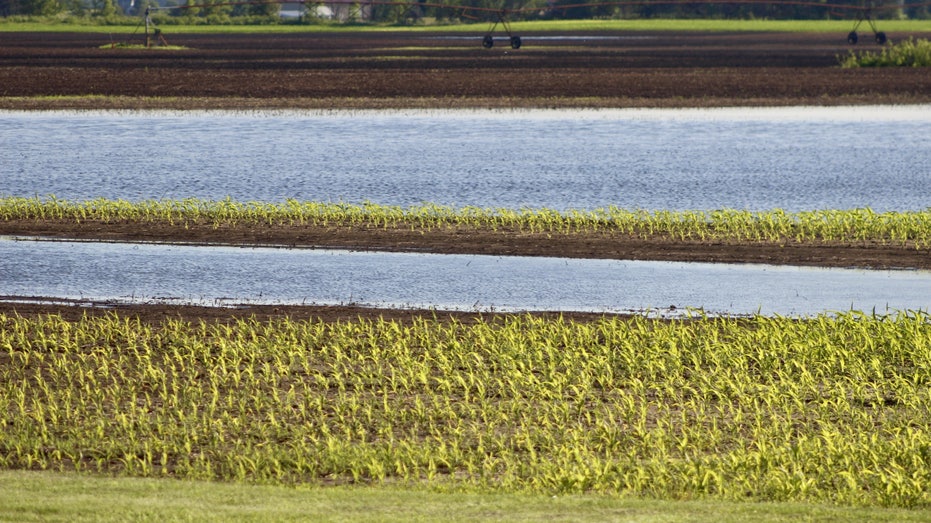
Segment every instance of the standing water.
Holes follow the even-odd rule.
[[[458,207],[588,209],[610,206],[647,210],[784,209],[789,211],[870,207],[877,211],[923,210],[929,206],[931,150],[925,143],[931,132],[931,106],[906,107],[551,111],[227,112],[0,112],[0,196],[49,197],[71,200],[102,198],[131,200],[192,198],[279,202],[288,199],[408,206],[427,202]],[[929,308],[931,277],[925,272],[854,271],[776,267],[535,258],[504,258],[103,244],[54,244],[0,240],[0,295],[222,303],[347,303],[463,309],[634,311],[694,307],[724,313],[809,314],[828,310]]]
[[[443,205],[516,208],[533,207],[592,209],[611,205],[637,209],[704,210],[721,208],[806,210],[870,207],[877,211],[922,210],[929,206],[931,151],[931,105],[904,108],[879,107],[667,110],[310,112],[1,112],[0,195],[84,200],[101,197],[126,200],[198,198],[273,201],[293,199],[408,206],[429,202]]]
[[[368,306],[511,311],[544,310],[634,313],[654,310],[664,314],[699,307],[707,313],[809,315],[825,311],[930,309],[931,305],[931,273],[924,271],[874,271],[770,266],[545,258],[364,252],[330,250],[22,241],[0,238],[0,274],[4,274],[0,295],[41,296],[97,301],[106,300],[217,305],[244,303],[287,304],[351,304]]]

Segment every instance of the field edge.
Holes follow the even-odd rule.
[[[599,521],[620,519],[645,522],[733,522],[751,520],[759,522],[806,521],[925,521],[924,514],[919,511],[793,503],[754,503],[694,500],[673,501],[588,495],[555,496],[543,494],[460,492],[446,493],[432,490],[428,484],[421,490],[395,486],[285,487],[202,481],[111,477],[61,472],[0,470],[0,521],[164,521],[187,520],[210,521],[425,521],[429,520],[458,521]]]

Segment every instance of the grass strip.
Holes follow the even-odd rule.
[[[387,487],[361,487],[317,488],[264,486],[230,483],[119,478],[45,472],[0,471],[0,521],[31,522],[186,521],[248,521],[252,522],[319,521],[349,522],[474,521],[548,522],[557,521],[611,521],[721,523],[753,521],[760,523],[797,522],[855,522],[896,521],[904,523],[926,521],[924,513],[909,510],[789,503],[741,503],[706,501],[675,502],[582,495],[560,496],[516,494],[443,493]]]

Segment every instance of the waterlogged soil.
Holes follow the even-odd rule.
[[[153,242],[317,248],[447,254],[473,254],[503,256],[541,256],[571,258],[767,264],[832,267],[853,267],[873,269],[931,269],[931,250],[902,244],[819,242],[733,242],[685,240],[661,236],[645,238],[612,232],[530,232],[507,228],[483,229],[460,227],[442,227],[427,229],[404,227],[359,226],[269,225],[214,226],[210,224],[108,223],[89,221],[80,222],[49,220],[0,220],[0,235],[105,241]]]
[[[209,35],[205,34],[172,34],[170,25],[162,28],[165,41],[182,49],[130,49],[119,45],[144,43],[142,30],[134,34],[30,33],[0,32],[0,108],[166,108],[187,109],[469,107],[664,107],[895,104],[931,103],[931,76],[922,68],[840,69],[838,58],[852,51],[844,33],[554,32],[521,35],[524,46],[512,50],[500,33],[494,48],[484,49],[479,42],[487,26],[478,23],[472,33],[380,32]],[[865,33],[857,51],[880,49]],[[891,42],[930,35],[888,33]]]
[[[215,227],[208,225],[171,226],[155,224],[46,221],[0,221],[0,234],[97,241],[166,242],[235,245],[273,245],[286,247],[499,255],[549,256],[554,257],[778,264],[835,267],[931,269],[931,252],[927,249],[879,244],[721,242],[685,241],[661,237],[645,239],[617,233],[534,233],[505,229],[438,228],[429,230],[375,227],[264,226]],[[171,317],[212,320],[254,316],[260,319],[278,315],[334,321],[365,317],[380,317],[403,320],[419,315],[438,316],[435,311],[405,311],[346,306],[245,306],[237,308],[216,308],[158,304],[136,304],[52,302],[26,304],[0,296],[0,313],[37,314],[47,312],[81,315],[90,310],[96,313],[117,311],[153,321]],[[496,315],[442,312],[439,317],[469,321]],[[564,317],[585,321],[600,315],[563,313]]]
[[[636,107],[678,107],[909,104],[931,103],[931,75],[923,68],[841,69],[837,60],[851,51],[844,34],[652,32],[590,32],[522,34],[522,49],[513,50],[500,38],[491,50],[480,47],[484,25],[469,33],[326,33],[239,35],[172,34],[170,26],[162,28],[167,42],[182,49],[127,49],[119,44],[142,43],[143,34],[0,33],[0,109],[281,109]],[[50,221],[0,221],[0,234],[115,241],[152,241],[274,245],[421,252],[783,264],[846,267],[931,269],[931,251],[877,244],[717,243],[658,238],[646,240],[615,234],[536,234],[507,230],[343,228],[327,227],[174,227],[145,224],[74,223]],[[155,304],[21,303],[0,297],[0,311],[27,314],[55,312],[73,316],[117,310],[153,321],[167,317],[218,320],[239,316],[273,317],[277,315],[334,320],[366,317],[407,318],[432,311],[399,311],[346,307],[301,307],[255,306],[232,309]],[[880,49],[863,34],[857,51]],[[472,320],[482,315],[443,312],[443,316]],[[891,41],[930,34],[888,34]],[[589,314],[563,314],[588,319]]]

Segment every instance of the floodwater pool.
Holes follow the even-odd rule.
[[[0,112],[0,196],[49,197],[71,200],[103,198],[132,200],[201,198],[275,202],[290,199],[402,205],[436,204],[479,207],[589,209],[610,206],[649,210],[784,209],[788,211],[869,207],[879,212],[921,210],[929,207],[931,106],[877,107],[688,109],[436,111],[173,111]],[[411,254],[161,245],[18,241],[0,240],[0,294],[15,299],[38,296],[81,299],[216,304],[249,303],[332,304],[472,310],[677,311],[693,307],[712,313],[808,315],[834,310],[927,309],[931,302],[931,275],[920,271],[873,271],[765,266]]]
[[[931,151],[931,106],[889,107],[467,111],[337,111],[181,112],[159,111],[95,112],[0,112],[0,195],[86,200],[100,197],[127,200],[188,198],[281,201],[289,198],[318,201],[373,202],[384,205],[416,205],[426,202],[456,206],[594,209],[611,205],[635,209],[706,210],[723,208],[804,210],[870,207],[877,211],[923,210],[929,206]]]
[[[928,310],[931,305],[931,271],[878,271],[810,268],[746,264],[687,263],[369,252],[334,250],[168,245],[120,243],[39,241],[0,237],[0,296],[25,298],[38,296],[100,301],[187,303],[208,305],[259,304],[286,304],[347,305],[477,311],[576,311],[675,314],[694,307],[710,314],[753,314],[805,316],[830,311]]]

